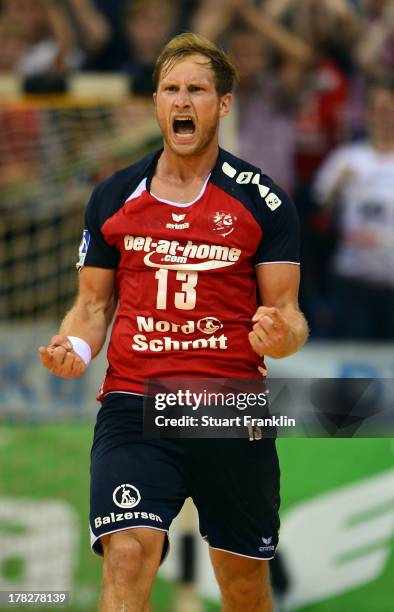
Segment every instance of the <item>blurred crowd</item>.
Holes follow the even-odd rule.
[[[303,279],[301,291],[301,304],[310,324],[313,337],[394,340],[394,0],[110,0],[0,0],[1,72],[19,75],[26,79],[42,78],[51,79],[77,71],[120,72],[130,75],[133,90],[136,95],[150,95],[152,91],[152,69],[158,53],[169,38],[178,32],[192,30],[216,41],[231,54],[239,70],[241,79],[235,97],[235,120],[238,137],[235,153],[261,168],[293,196],[301,217],[303,253]]]

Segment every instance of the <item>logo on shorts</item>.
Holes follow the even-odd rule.
[[[272,543],[272,541],[272,536],[267,538],[263,537],[261,539],[265,546],[263,546],[259,547],[259,551],[262,552],[274,551],[275,550],[275,546],[270,544]]]
[[[101,517],[96,517],[94,520],[94,524],[96,528],[109,524],[117,522],[133,520],[134,519],[148,519],[155,522],[162,523],[161,517],[153,513],[149,513],[142,511],[137,511],[133,512],[117,513],[112,512],[108,515]]]
[[[141,500],[141,495],[137,488],[129,484],[121,484],[114,490],[113,495],[113,500],[116,505],[121,508],[132,508],[138,505]]]

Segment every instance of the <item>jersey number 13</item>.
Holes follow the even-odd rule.
[[[183,310],[189,310],[194,309],[196,302],[196,292],[195,288],[198,280],[198,272],[190,272],[176,271],[176,280],[181,282],[180,291],[176,291],[174,295],[174,303],[176,308]],[[157,309],[163,310],[167,308],[167,288],[169,269],[161,268],[155,273],[155,277],[158,281],[157,301],[156,304]]]

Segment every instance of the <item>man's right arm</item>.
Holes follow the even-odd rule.
[[[79,338],[88,344],[93,358],[99,353],[105,341],[107,330],[112,320],[117,304],[117,298],[115,286],[115,270],[87,266],[82,268],[79,277],[79,289],[77,298],[73,306],[64,319],[59,330],[59,334],[53,337],[47,347],[41,346],[39,351],[42,364],[55,375],[70,378],[79,377],[84,373],[86,366],[82,358],[76,352],[67,336],[73,336]]]

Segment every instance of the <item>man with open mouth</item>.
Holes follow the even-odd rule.
[[[154,74],[156,116],[163,135],[163,148],[108,178],[96,187],[88,204],[78,266],[80,270],[78,298],[47,347],[39,347],[42,363],[55,375],[72,378],[84,374],[90,360],[100,352],[116,310],[108,351],[108,368],[99,396],[100,404],[91,457],[91,541],[94,552],[103,556],[103,591],[100,611],[150,611],[150,591],[159,566],[168,548],[168,529],[187,497],[191,496],[198,510],[201,536],[207,541],[225,612],[271,612],[272,606],[268,577],[268,560],[274,556],[279,538],[279,471],[275,440],[244,432],[237,438],[166,439],[143,436],[142,410],[147,381],[154,379],[249,379],[251,383],[266,375],[263,355],[279,358],[295,353],[306,341],[307,325],[298,305],[299,267],[298,222],[295,208],[288,196],[259,169],[219,148],[218,141],[219,122],[230,110],[237,73],[229,59],[215,44],[200,36],[188,33],[172,38],[158,58]]]

